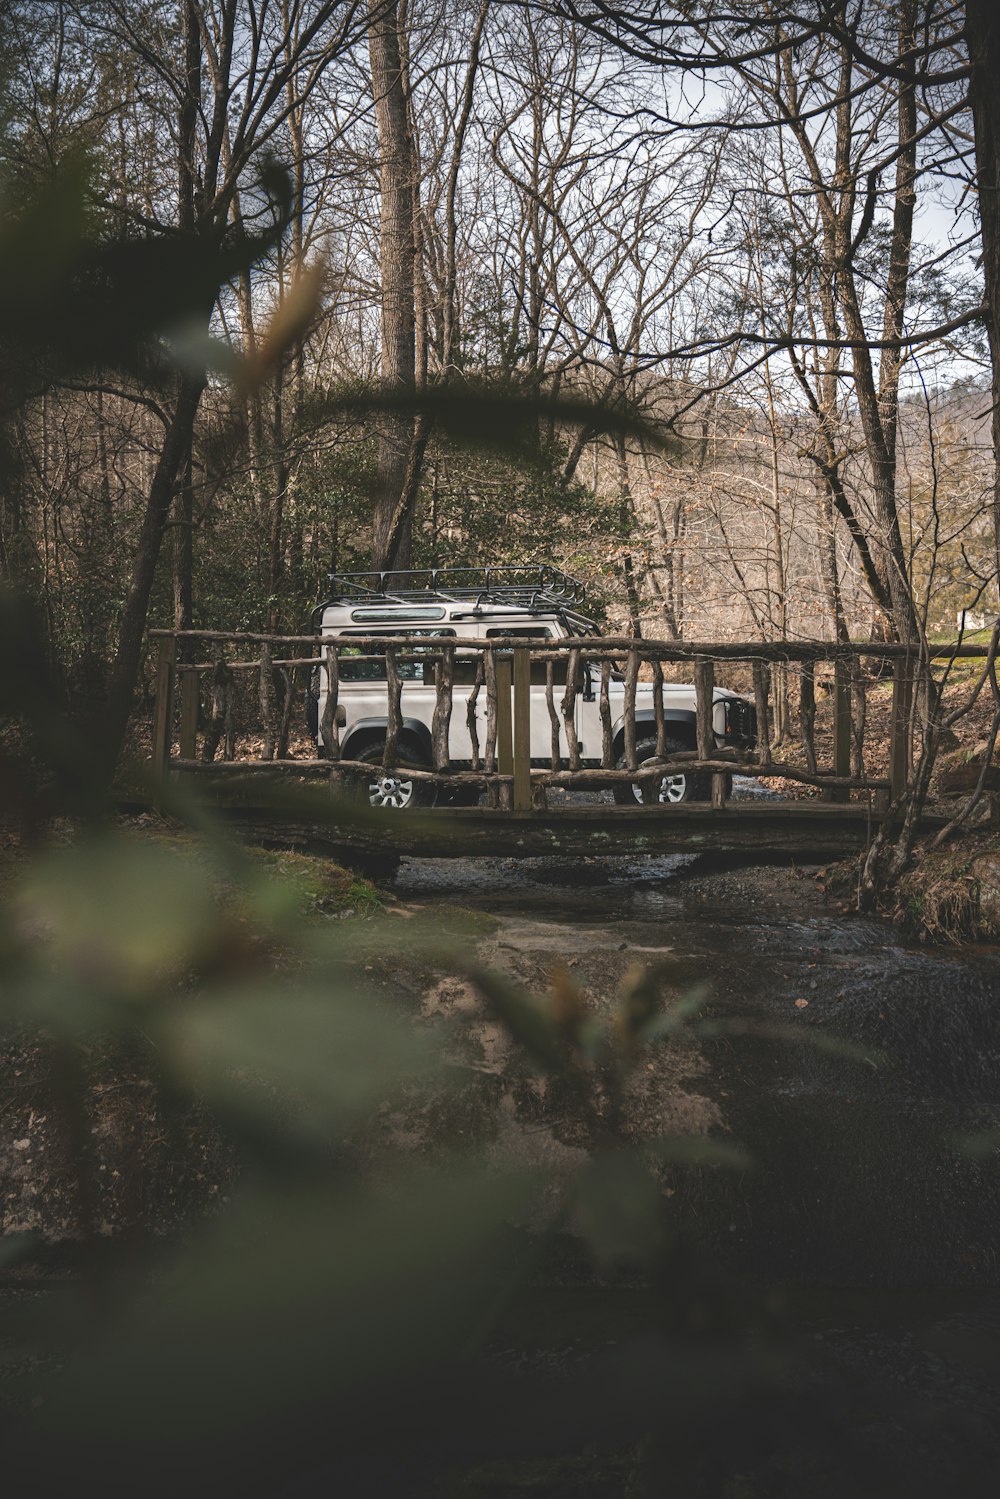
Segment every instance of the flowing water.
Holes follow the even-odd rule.
[[[669,1202],[691,1248],[680,1272],[684,1298],[696,1300],[702,1260],[718,1305],[720,1283],[739,1287],[728,1335],[683,1345],[665,1450],[645,1436],[652,1464],[614,1468],[613,1451],[627,1425],[580,1416],[597,1454],[587,1490],[567,1457],[550,1469],[525,1466],[538,1494],[665,1492],[662,1474],[673,1475],[679,1493],[738,1499],[994,1493],[1000,1456],[1000,950],[929,949],[907,942],[888,924],[841,914],[821,894],[811,873],[768,868],[709,870],[679,857],[637,860],[403,862],[395,886],[399,899],[416,907],[451,901],[488,913],[499,922],[482,955],[538,992],[562,966],[597,1010],[612,1006],[623,976],[637,963],[664,963],[669,993],[706,985],[702,1017],[716,1028],[647,1067],[632,1120],[635,1139],[669,1130],[737,1141],[752,1157],[746,1171],[703,1166],[679,1171]],[[608,1379],[608,1411],[621,1404],[631,1370],[647,1368],[641,1388],[677,1377],[655,1359],[677,1344],[648,1342],[664,1315],[664,1289],[610,1281],[597,1286],[563,1265],[516,1303],[497,1331],[491,1353],[504,1367],[563,1379],[565,1368]],[[542,1140],[541,1162],[556,1161],[553,1142],[580,1147],[551,1109],[501,1075],[491,1103],[510,1140],[512,1120],[522,1120],[527,1155]],[[747,1310],[779,1307],[776,1339],[732,1333]],[[686,1383],[715,1349],[707,1391],[677,1423]],[[758,1358],[744,1391],[728,1389],[725,1375],[753,1350]],[[490,1068],[503,1074],[493,1037]]]
[[[416,903],[448,899],[489,912],[501,922],[490,957],[539,988],[554,965],[566,965],[595,1004],[611,1003],[620,978],[635,962],[665,962],[671,986],[708,985],[702,1016],[736,1032],[698,1041],[698,1065],[680,1083],[681,1091],[711,1103],[712,1129],[747,1148],[755,1167],[746,1173],[701,1172],[685,1187],[705,1240],[746,1269],[824,1284],[996,1286],[1000,1240],[1000,1168],[988,1138],[1000,1115],[1000,953],[982,948],[933,950],[907,944],[886,923],[839,915],[819,897],[813,880],[767,869],[691,875],[688,858],[646,860],[554,861],[405,861],[398,874],[396,894]],[[834,1039],[852,1044],[865,1059],[843,1058],[824,1049]]]

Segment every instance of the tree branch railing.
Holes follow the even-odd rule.
[[[152,763],[155,771],[250,773],[262,769],[273,775],[371,776],[372,763],[342,754],[345,690],[350,699],[353,671],[376,665],[370,686],[385,691],[383,768],[401,768],[416,782],[486,790],[490,805],[524,811],[543,808],[550,787],[594,791],[632,782],[651,800],[655,783],[671,769],[707,778],[713,808],[726,807],[732,774],[779,780],[834,802],[859,796],[880,811],[904,793],[913,773],[914,680],[937,664],[988,657],[989,647],[961,642],[923,650],[901,645],[809,642],[692,643],[608,637],[467,639],[406,633],[338,638],[241,632],[156,630],[156,693],[152,732]],[[878,681],[863,674],[865,661],[893,669],[888,770],[880,776],[864,772],[867,695]],[[720,676],[740,676],[732,685],[757,708],[757,746],[720,750],[715,746],[713,690]],[[695,747],[668,751],[667,669],[683,669],[696,694]],[[415,765],[405,726],[407,696],[421,687],[429,741],[426,763]],[[797,730],[778,735],[772,672],[782,669],[798,692]],[[639,682],[651,687],[656,755],[639,763],[636,702]],[[595,702],[600,748],[580,743],[579,703]],[[817,745],[817,690],[829,694],[831,732]],[[305,737],[306,699],[311,685],[321,704],[314,739]],[[623,721],[615,728],[611,681],[623,682]],[[470,741],[460,766],[453,764],[451,740],[456,730]]]

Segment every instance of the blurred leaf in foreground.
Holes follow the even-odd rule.
[[[212,235],[164,235],[133,239],[98,238],[89,193],[90,168],[84,155],[66,157],[32,195],[14,206],[9,200],[0,204],[0,319],[3,368],[0,377],[0,417],[52,381],[93,369],[118,370],[138,377],[148,385],[162,386],[173,379],[177,367],[168,349],[172,341],[203,376],[206,366],[233,369],[229,346],[207,336],[208,319],[221,287],[275,246],[287,216],[287,183],[280,169],[266,167],[264,192],[272,207],[273,223],[259,236],[232,231],[222,240]],[[194,340],[192,318],[202,330]]]
[[[573,1217],[577,1228],[587,1242],[598,1264],[605,1268],[637,1268],[651,1265],[664,1250],[666,1229],[659,1181],[636,1153],[622,1150],[594,1155],[577,1180],[573,1198]]]
[[[177,1454],[194,1438],[223,1443],[241,1432],[252,1447],[256,1425],[323,1409],[334,1447],[349,1448],[378,1401],[377,1389],[406,1374],[427,1377],[440,1363],[460,1357],[488,1327],[500,1293],[518,1276],[502,1231],[507,1220],[524,1208],[536,1186],[530,1176],[466,1170],[452,1174],[419,1173],[366,1192],[313,1189],[246,1196],[201,1237],[156,1290],[137,1299],[100,1342],[82,1351],[47,1387],[39,1404],[38,1432],[104,1453],[120,1442],[121,1454],[166,1444]]]
[[[217,940],[220,917],[209,871],[203,862],[149,839],[109,834],[82,838],[78,843],[46,851],[12,891],[15,932],[27,949],[35,948],[49,967],[82,991],[94,993],[108,1001],[147,1004],[165,986],[175,982]],[[78,1021],[70,1009],[61,1019],[71,1029]],[[58,1024],[57,1016],[47,1015],[46,1023]]]
[[[403,1083],[428,1079],[438,1068],[439,1045],[431,1028],[416,1029],[402,1014],[379,1007],[373,997],[318,979],[308,982],[285,975],[282,979],[200,996],[165,1015],[154,1034],[163,1063],[182,1085],[192,1088],[214,1105],[279,1130],[324,1135],[348,1128],[397,1093]]]

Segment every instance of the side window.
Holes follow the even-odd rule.
[[[375,656],[375,648],[370,646],[352,646],[349,642],[349,637],[339,637],[340,672],[342,681],[385,681],[387,675],[384,657]],[[421,649],[418,645],[409,659],[398,660],[399,676],[405,681],[433,680],[433,666],[421,660]],[[412,636],[420,636],[432,638],[453,637],[455,632],[451,630],[408,630],[404,624],[395,629],[380,631],[358,631],[359,634],[393,637],[405,633]]]
[[[549,640],[553,639],[554,631],[548,626],[539,624],[531,626],[497,627],[488,629],[486,633],[487,638],[537,639],[541,637]],[[532,685],[545,686],[547,681],[547,664],[543,661],[534,660],[531,664],[530,679]],[[566,686],[566,658],[562,657],[554,661],[553,685]]]
[[[487,629],[486,638],[524,638],[529,639],[542,637],[548,639],[552,639],[552,631],[547,625],[528,627],[498,627]]]
[[[342,682],[386,680],[385,663],[370,659],[351,659],[362,656],[362,647],[350,646],[340,642],[338,652],[340,667],[340,678]]]

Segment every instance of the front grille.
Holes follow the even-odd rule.
[[[741,698],[733,698],[726,701],[725,709],[726,715],[726,741],[751,749],[756,744],[757,728],[756,710],[753,704]]]

